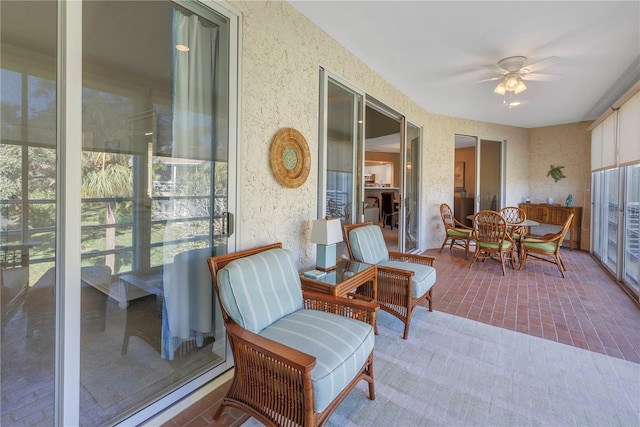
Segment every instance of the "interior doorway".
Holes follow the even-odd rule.
[[[400,250],[399,239],[402,192],[403,167],[402,158],[402,118],[393,116],[380,108],[368,102],[365,111],[365,136],[364,179],[365,221],[371,221],[381,226],[388,249],[395,251]]]
[[[471,220],[467,217],[480,210],[498,210],[503,206],[504,172],[503,156],[505,142],[503,140],[482,138],[475,136],[455,134],[454,186],[454,215],[457,220],[467,225],[471,226]]]

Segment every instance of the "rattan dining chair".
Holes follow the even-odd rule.
[[[232,383],[213,418],[217,421],[226,407],[240,408],[267,426],[323,426],[335,410],[360,380],[367,381],[369,398],[375,400],[373,365],[374,328],[378,303],[301,290],[300,278],[292,254],[282,248],[281,242],[210,258],[208,262],[220,306],[235,365]]]
[[[521,241],[521,260],[519,269],[523,269],[529,257],[535,258],[555,264],[560,272],[562,277],[565,278],[566,267],[560,253],[560,248],[573,219],[574,214],[570,214],[560,231],[554,234],[549,234],[539,237],[524,237]]]
[[[507,222],[507,230],[516,244],[516,248],[519,257],[520,253],[520,239],[528,234],[528,226],[521,225],[527,218],[526,212],[522,208],[511,206],[501,208],[499,213]]]
[[[503,276],[506,276],[505,261],[508,259],[513,270],[514,266],[514,248],[515,244],[507,230],[507,222],[498,212],[489,210],[481,210],[474,215],[473,223],[474,235],[476,242],[476,248],[473,260],[469,265],[470,269],[477,260],[494,259],[501,263]]]
[[[445,238],[440,249],[440,254],[446,245],[449,242],[451,251],[455,245],[465,249],[465,257],[468,258],[470,243],[473,239],[473,229],[456,220],[449,205],[444,203],[440,205],[440,212],[445,230]]]

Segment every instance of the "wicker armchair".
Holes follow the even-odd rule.
[[[445,238],[440,249],[440,254],[445,245],[450,242],[450,250],[452,250],[454,246],[459,246],[465,249],[465,257],[468,258],[470,242],[473,238],[473,229],[461,223],[455,219],[452,211],[449,205],[443,203],[440,206],[440,212],[445,230]]]
[[[521,240],[521,260],[519,270],[524,267],[529,256],[555,264],[560,272],[562,277],[565,277],[564,272],[566,271],[566,267],[560,255],[560,248],[573,219],[574,214],[570,214],[560,231],[554,234],[550,234],[540,237],[526,237]]]
[[[4,245],[0,250],[0,287],[1,291],[0,298],[1,305],[0,310],[3,329],[6,324],[17,312],[23,306],[27,292],[29,283],[29,266],[28,247],[18,244],[13,245]]]
[[[476,243],[476,248],[474,258],[468,267],[471,268],[478,259],[497,259],[501,264],[503,276],[506,276],[505,263],[507,257],[513,270],[514,266],[514,242],[507,230],[507,222],[498,212],[490,210],[481,210],[474,215],[473,224]]]
[[[314,292],[303,292],[291,253],[282,249],[281,242],[269,245],[207,259],[220,305],[235,365],[234,375],[231,386],[214,417],[218,419],[226,407],[236,407],[246,412],[266,425],[307,426],[323,425],[360,379],[367,381],[370,400],[375,398],[373,368],[374,323],[378,305],[374,302],[343,298]],[[347,332],[349,339],[341,339]]]
[[[414,308],[424,300],[428,300],[429,306],[429,311],[433,311],[433,296],[432,287],[436,282],[435,258],[426,256],[396,252],[389,252],[386,247],[381,229],[369,222],[342,226],[344,237],[350,257],[358,261],[377,265],[378,277],[378,285],[377,300],[381,309],[386,311],[398,318],[405,324],[403,338],[408,339],[410,323]]]

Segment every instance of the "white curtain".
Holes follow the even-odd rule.
[[[213,160],[212,146],[214,127],[214,65],[218,32],[216,27],[194,15],[187,15],[178,10],[174,10],[173,23],[172,117],[172,158]],[[163,346],[162,357],[172,360],[176,349],[184,344],[183,348],[194,344],[202,347],[204,339],[214,334],[211,279],[206,262],[207,257],[211,255],[211,248],[189,250],[177,254],[176,245],[166,245],[164,249],[164,299],[162,341]],[[165,228],[166,236],[179,236],[180,222],[168,222]],[[189,215],[189,206],[182,201],[175,200],[168,203],[182,203],[182,208],[173,210],[175,218]]]

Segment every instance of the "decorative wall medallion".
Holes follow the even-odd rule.
[[[275,136],[272,142],[270,153],[270,160],[272,169],[277,180],[283,185],[289,188],[294,188],[298,187],[304,183],[309,175],[310,167],[310,153],[307,142],[302,134],[294,128],[282,128]]]
[[[549,173],[548,171],[547,176],[550,176],[557,182],[562,178],[566,177],[561,170],[565,166],[557,166],[551,165],[550,168]]]

